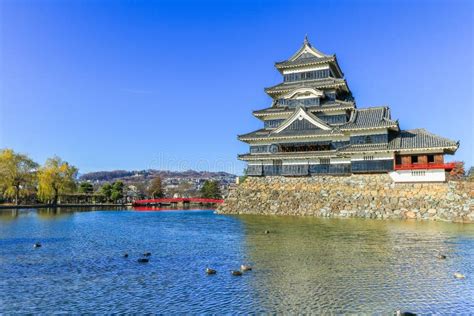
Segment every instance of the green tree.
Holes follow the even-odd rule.
[[[206,180],[203,186],[200,191],[202,199],[203,198],[207,198],[218,199],[222,198],[222,196],[219,187],[219,182],[215,181]]]
[[[94,190],[93,185],[91,183],[87,182],[82,182],[79,184],[78,191],[79,193],[90,194],[92,194]]]
[[[158,176],[153,179],[150,184],[147,191],[149,196],[152,198],[160,198],[164,196],[162,186],[162,181],[160,177]]]
[[[123,182],[119,181],[117,181],[112,183],[106,183],[101,187],[100,191],[108,202],[115,202],[115,203],[120,199],[122,199],[124,195],[123,194],[124,186]]]
[[[38,172],[38,195],[41,200],[50,202],[55,206],[58,202],[59,195],[74,192],[76,187],[76,180],[78,169],[58,157],[54,157],[47,160],[44,166],[41,167]]]
[[[119,202],[117,201],[123,198],[124,185],[122,181],[117,181],[112,184],[112,189],[111,198],[114,203],[115,203]]]
[[[3,196],[14,199],[16,205],[20,204],[20,198],[26,195],[28,191],[34,190],[35,178],[35,172],[38,166],[39,165],[25,155],[16,153],[10,149],[4,149],[0,151],[0,190]]]
[[[111,201],[112,191],[112,184],[108,183],[105,183],[101,188],[100,190],[101,194],[105,196],[106,201],[110,202]]]

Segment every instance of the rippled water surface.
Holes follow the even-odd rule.
[[[358,313],[370,312],[389,313],[398,310],[420,313],[474,313],[474,225],[430,222],[357,220],[256,216],[232,216],[216,215],[211,211],[168,211],[164,212],[102,211],[85,212],[40,210],[0,210],[0,313],[106,312],[201,313],[295,312]],[[240,277],[232,276],[229,270],[236,269],[243,263],[251,265],[254,269]],[[137,260],[144,251],[152,252],[149,264],[139,264]],[[207,276],[204,271],[207,266],[219,271],[216,275]],[[453,277],[455,271],[467,275],[461,281]],[[446,254],[447,260],[436,259],[438,253]],[[42,242],[42,248],[33,249],[33,243]],[[122,258],[125,252],[129,253],[129,258]]]

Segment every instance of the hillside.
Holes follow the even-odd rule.
[[[104,171],[91,172],[81,175],[79,179],[81,181],[88,181],[96,183],[119,181],[123,181],[124,183],[147,182],[156,177],[159,176],[164,180],[168,179],[185,180],[196,180],[201,179],[205,180],[207,179],[218,180],[224,183],[235,181],[236,176],[232,174],[224,172],[214,172],[190,170],[184,171],[178,171],[160,170],[151,169],[147,170],[128,171],[124,170]]]

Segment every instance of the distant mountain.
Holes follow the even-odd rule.
[[[173,178],[174,179],[213,179],[218,180],[229,179],[231,180],[236,178],[236,175],[224,172],[194,171],[196,170],[178,171],[161,170],[150,169],[146,170],[127,171],[125,170],[103,171],[92,172],[83,174],[79,177],[79,181],[103,182],[110,182],[119,180],[125,182],[140,182],[144,181],[146,182],[158,176],[159,176],[163,179]]]
[[[81,175],[79,178],[82,181],[113,181],[120,178],[131,176],[135,173],[131,171],[119,170],[115,170],[113,171],[104,171],[92,172]]]

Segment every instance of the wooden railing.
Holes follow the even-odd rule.
[[[137,200],[133,202],[133,206],[148,205],[164,203],[202,203],[206,204],[215,203],[217,204],[222,203],[225,201],[222,199],[218,199],[198,198],[160,198],[156,199],[153,199]]]
[[[451,170],[455,167],[455,163],[417,163],[413,164],[407,164],[395,165],[395,170],[407,170],[426,169],[440,169]]]

